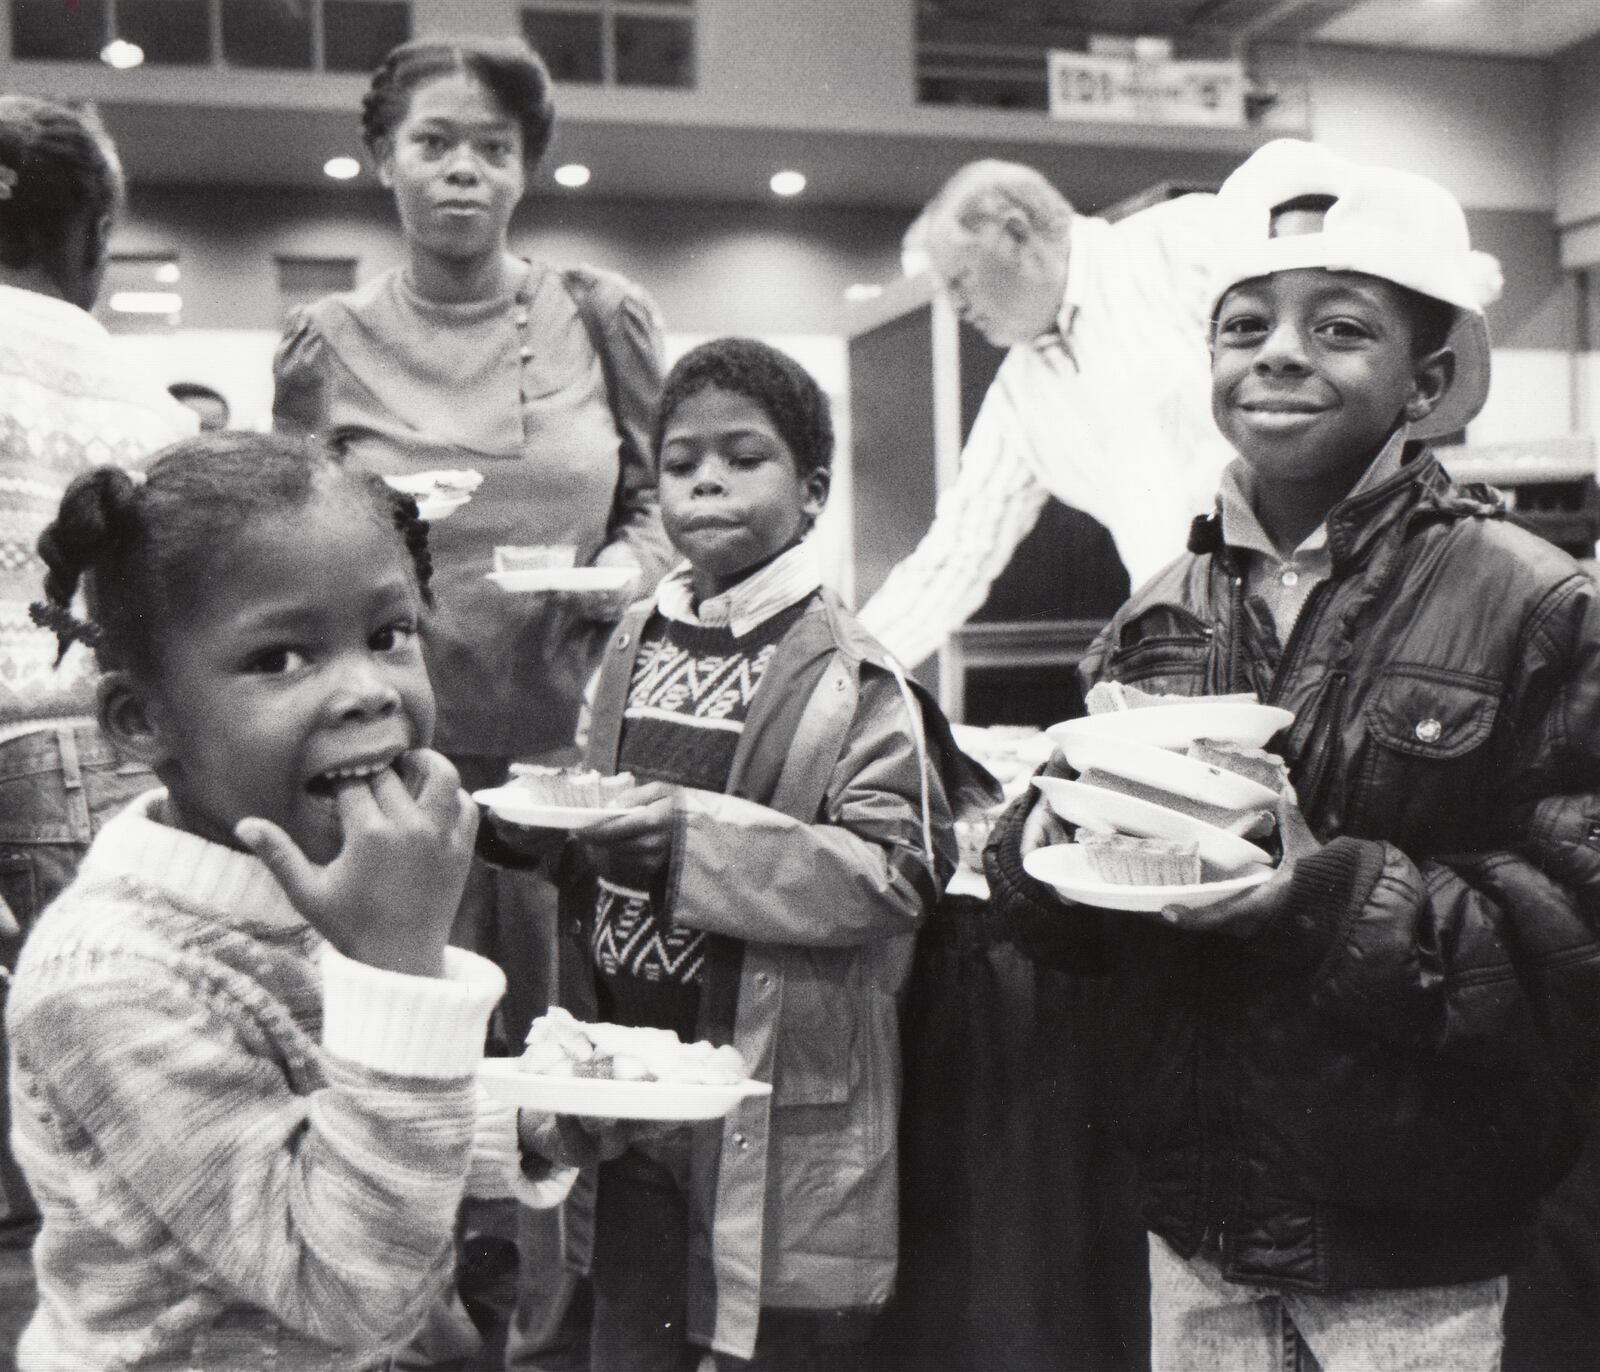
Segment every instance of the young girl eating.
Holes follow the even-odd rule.
[[[354,1369],[382,1365],[450,1282],[453,1224],[474,1149],[474,1072],[503,975],[487,961],[445,945],[471,853],[477,817],[448,763],[429,749],[435,705],[416,639],[430,575],[425,530],[411,502],[294,440],[222,433],[169,447],[140,481],[108,466],[78,477],[40,541],[48,597],[34,611],[62,643],[91,641],[100,662],[99,719],[123,753],[148,765],[162,782],[103,828],[72,886],[47,910],[22,953],[8,1008],[17,1155],[44,1215],[34,1254],[41,1301],[18,1350],[22,1370],[111,1368]],[[515,1163],[514,1120],[500,1115],[496,1154]],[[81,583],[88,617],[72,609]]]

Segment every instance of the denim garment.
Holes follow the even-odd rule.
[[[1502,1321],[1508,1286],[1506,1277],[1458,1285],[1393,1289],[1369,1289],[1323,1294],[1245,1286],[1224,1280],[1216,1261],[1202,1253],[1186,1261],[1154,1233],[1150,1237],[1152,1372],[1385,1372],[1499,1372],[1503,1344]]]
[[[97,725],[89,723],[42,729],[0,742],[0,934],[0,1011],[23,941],[46,905],[69,884],[98,829],[130,800],[159,784],[151,772],[139,765],[121,763]],[[9,1150],[10,1112],[7,1093],[0,1088],[0,1244],[27,1244],[37,1212]],[[0,1055],[6,1051],[4,1028],[0,1024]]]

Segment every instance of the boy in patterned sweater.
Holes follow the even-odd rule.
[[[832,435],[826,400],[808,373],[778,352],[750,340],[722,339],[688,353],[668,376],[655,431],[663,525],[686,562],[620,624],[602,666],[590,742],[591,766],[633,772],[643,784],[618,799],[634,812],[584,830],[564,863],[563,1000],[580,1017],[675,1029],[682,1037],[733,1043],[773,1096],[744,1101],[727,1119],[640,1141],[589,1173],[568,1202],[567,1261],[593,1276],[592,1372],[692,1369],[709,1347],[719,1367],[859,1367],[872,1316],[892,1292],[897,1256],[896,1122],[900,1088],[897,999],[908,970],[912,935],[956,865],[950,810],[961,800],[992,799],[992,784],[956,750],[944,720],[829,591],[823,590],[807,534],[828,497]]]

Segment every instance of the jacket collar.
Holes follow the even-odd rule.
[[[1390,531],[1414,518],[1456,519],[1470,517],[1502,517],[1505,505],[1484,486],[1455,487],[1434,454],[1420,442],[1406,441],[1396,471],[1370,485],[1364,483],[1329,512],[1325,527],[1334,576],[1343,577],[1370,560],[1376,548]],[[1232,563],[1230,551],[1224,537],[1220,512],[1196,518],[1190,532],[1189,551],[1200,555],[1217,554]]]
[[[685,561],[664,577],[656,592],[656,607],[667,619],[693,626],[729,628],[737,638],[745,635],[776,614],[806,598],[822,584],[820,565],[812,540],[803,540],[723,593],[696,603],[692,569]]]

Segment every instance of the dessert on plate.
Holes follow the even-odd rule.
[[[1145,838],[1080,830],[1076,840],[1093,871],[1102,881],[1120,885],[1176,886],[1199,884],[1202,879],[1202,866],[1197,843]]]
[[[680,1085],[733,1085],[745,1080],[748,1074],[742,1056],[730,1045],[715,1046],[705,1040],[686,1044],[671,1030],[579,1021],[563,1008],[555,1007],[533,1022],[518,1064],[524,1071],[546,1075],[635,1082],[659,1081]]]
[[[556,767],[513,762],[508,786],[525,795],[530,803],[571,808],[602,809],[615,807],[621,794],[638,784],[630,771],[608,776],[594,770],[575,767]]]

